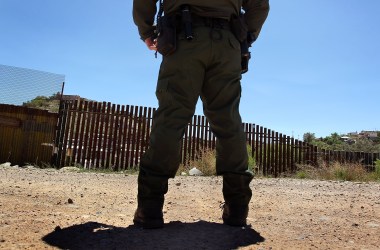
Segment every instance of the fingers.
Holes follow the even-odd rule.
[[[147,45],[148,49],[156,51],[157,49],[156,45],[157,41],[156,39],[152,40],[152,38],[149,38],[145,39],[145,44]]]

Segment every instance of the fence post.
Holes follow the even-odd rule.
[[[68,145],[68,136],[70,129],[71,123],[73,123],[72,118],[72,111],[71,111],[73,102],[69,101],[65,101],[65,104],[62,105],[66,107],[64,108],[60,109],[58,115],[58,119],[59,119],[63,118],[60,116],[66,116],[65,120],[66,120],[65,124],[57,127],[58,131],[60,129],[58,137],[60,138],[55,137],[55,139],[54,139],[56,148],[55,149],[56,156],[52,157],[55,158],[52,165],[53,165],[58,168],[65,166],[66,162],[66,155],[71,152],[71,150]],[[63,102],[62,98],[59,102]],[[56,143],[60,141],[61,143],[56,144]],[[61,103],[60,106],[61,108]]]
[[[290,161],[291,166],[291,170],[292,172],[296,170],[295,163],[295,152],[296,152],[294,147],[295,147],[294,141],[294,137],[291,137],[291,141],[290,146],[291,154],[290,152],[291,156],[291,163]]]
[[[271,136],[270,151],[271,163],[270,168],[271,166],[271,171],[273,172],[274,176],[277,176],[276,167],[275,156],[276,148],[275,131],[272,130],[271,132]]]
[[[258,168],[258,171],[263,173],[262,169],[260,165],[259,156],[260,137],[260,127],[261,126],[257,125],[255,127],[255,158],[256,164]]]
[[[268,145],[267,140],[268,142],[267,134],[268,136],[268,132],[267,128],[264,128],[263,141],[263,165],[266,170],[266,175],[271,174],[268,163]]]
[[[267,129],[266,133],[265,131],[266,136],[265,140],[266,144],[266,151],[265,155],[266,159],[266,163],[268,174],[273,175],[271,176],[276,176],[275,172],[272,166],[273,166],[272,160],[273,150],[272,152],[273,144],[272,131],[271,129]]]
[[[286,139],[286,149],[287,153],[286,151],[287,165],[287,170],[285,171],[290,171],[292,170],[291,161],[291,151],[290,136],[287,136]]]
[[[54,143],[54,153],[51,160],[52,165],[59,168],[61,165],[62,150],[63,150],[62,146],[64,134],[63,121],[66,117],[66,110],[64,109],[65,105],[63,100],[61,99],[59,103],[58,119],[56,127],[56,133]]]
[[[129,105],[124,106],[123,104],[121,114],[123,119],[121,120],[123,121],[122,126],[122,130],[121,128],[122,134],[122,139],[121,143],[122,147],[121,148],[120,165],[122,170],[126,170],[125,161],[125,160],[127,153],[127,141],[128,125],[128,121]]]

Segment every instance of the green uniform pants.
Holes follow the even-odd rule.
[[[217,138],[216,152],[217,150],[216,169],[218,175],[230,174],[243,175],[251,178],[251,174],[248,170],[248,160],[245,135],[243,131],[241,118],[239,112],[239,105],[241,94],[241,67],[240,44],[229,29],[222,29],[203,26],[193,28],[194,37],[193,41],[187,41],[182,33],[178,34],[177,50],[174,54],[164,57],[160,69],[157,86],[156,93],[159,102],[159,106],[153,117],[153,125],[150,137],[150,147],[141,160],[140,168],[144,176],[151,176],[167,178],[174,178],[180,163],[180,145],[186,127],[194,114],[197,101],[201,96],[204,113],[210,123],[211,130]]]

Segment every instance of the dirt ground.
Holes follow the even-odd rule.
[[[251,226],[243,228],[230,227],[222,224],[220,203],[222,203],[222,179],[218,177],[205,177],[183,176],[170,180],[164,211],[165,228],[156,230],[143,230],[132,225],[133,214],[136,207],[137,175],[92,173],[81,173],[63,170],[5,167],[0,167],[0,249],[7,249],[380,249],[380,183],[360,183],[286,179],[254,179],[252,186],[254,196],[250,204],[249,222]]]

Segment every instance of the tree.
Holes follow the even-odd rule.
[[[315,133],[308,132],[304,134],[303,137],[303,141],[308,143],[311,144],[314,140],[315,142],[316,136],[315,138]]]
[[[353,151],[362,152],[368,152],[370,153],[375,152],[379,152],[379,146],[377,145],[372,141],[367,138],[361,138],[357,140],[356,143],[351,146],[351,150]]]
[[[322,140],[325,142],[329,145],[342,144],[342,142],[340,138],[342,137],[338,135],[338,133],[334,132],[336,133],[333,133],[329,136],[328,136]]]
[[[58,112],[59,108],[59,103],[60,95],[58,94],[53,94],[53,95],[49,97],[45,96],[38,96],[31,100],[23,103],[22,106],[28,107],[31,108],[35,108],[40,109],[47,110],[51,112]]]
[[[341,140],[341,136],[337,133],[332,133],[331,135],[324,138],[316,139],[313,133],[307,132],[309,133],[305,133],[303,137],[304,141],[316,146],[320,149],[331,150],[338,150],[358,152],[376,153],[380,153],[380,145],[378,141],[379,137],[374,140],[371,140],[367,138],[354,138],[350,141],[345,142]]]

